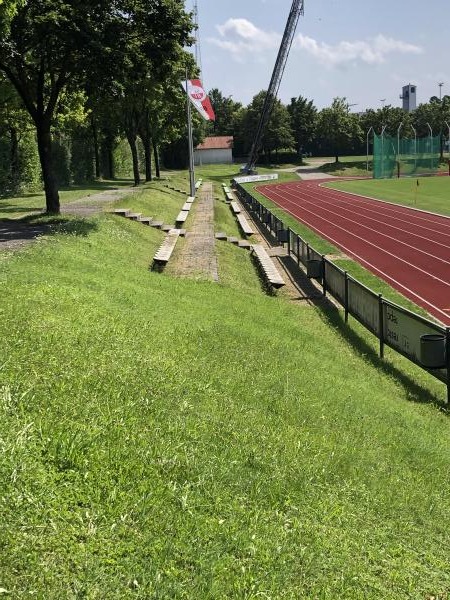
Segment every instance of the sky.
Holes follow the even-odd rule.
[[[286,105],[292,97],[302,96],[312,100],[319,109],[330,105],[335,97],[345,97],[352,112],[360,112],[370,108],[378,109],[383,105],[401,106],[400,94],[403,86],[409,83],[417,85],[417,103],[428,102],[430,97],[440,93],[439,83],[443,83],[441,94],[450,94],[450,40],[448,27],[450,8],[448,0],[328,0],[305,0],[305,15],[301,16],[279,91],[279,97]],[[260,90],[267,89],[291,6],[293,0],[197,0],[202,76],[206,89],[218,88],[224,96],[247,105]],[[185,0],[187,10],[193,10],[193,0]]]

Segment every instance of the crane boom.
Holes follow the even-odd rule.
[[[300,15],[304,15],[304,0],[293,0],[291,8],[278,54],[265,100],[246,165],[242,171],[246,173],[253,173],[260,148],[262,137],[266,126],[268,122],[277,96],[287,60],[295,33]]]

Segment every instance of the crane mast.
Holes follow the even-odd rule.
[[[266,126],[268,122],[277,96],[287,60],[300,16],[304,14],[304,0],[293,0],[291,8],[278,54],[264,103],[247,162],[242,171],[249,174],[254,171],[255,166],[260,148],[262,137]]]

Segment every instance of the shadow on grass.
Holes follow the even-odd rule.
[[[406,391],[408,400],[420,404],[433,404],[446,414],[450,414],[449,407],[439,396],[417,382],[411,377],[387,360],[381,359],[377,351],[354,330],[350,325],[345,323],[342,312],[328,301],[323,300],[317,304],[324,321],[338,333],[343,339],[349,343],[377,369],[400,382]]]
[[[35,206],[33,207],[13,205],[14,204],[5,204],[0,200],[0,215],[4,213],[6,214],[11,213],[28,213],[34,211],[36,212],[44,210]]]
[[[16,248],[18,244],[30,242],[43,235],[70,235],[86,237],[99,228],[96,221],[78,218],[67,219],[69,218],[51,216],[43,214],[44,215],[30,215],[19,220],[0,220],[0,243],[10,244]]]

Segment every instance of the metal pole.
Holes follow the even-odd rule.
[[[188,90],[188,71],[186,66],[186,94],[187,116],[188,138],[189,165],[190,196],[196,196],[195,181],[194,162],[193,139],[192,120],[191,109],[191,105]]]
[[[450,158],[450,126],[448,122],[446,121],[444,121],[446,126],[448,127],[448,152]]]
[[[372,130],[374,133],[374,129],[373,126],[371,126],[367,133],[367,138],[366,151],[367,149],[366,156],[366,170],[368,173],[369,169],[369,137]]]
[[[384,133],[386,129],[387,125],[385,125],[382,127],[381,136],[381,155],[382,153],[381,160],[381,167],[382,165],[381,174],[382,178],[384,178]]]
[[[402,121],[399,126],[397,132],[397,158],[400,154],[400,131],[403,125],[403,121]]]
[[[430,124],[428,122],[426,123],[429,129],[430,133],[430,149],[429,147],[430,155],[430,169],[432,170],[433,163],[432,152],[432,138],[433,132]]]
[[[413,129],[415,138],[414,150],[415,162],[415,172],[417,169],[417,132],[413,125],[411,123],[411,128]]]

